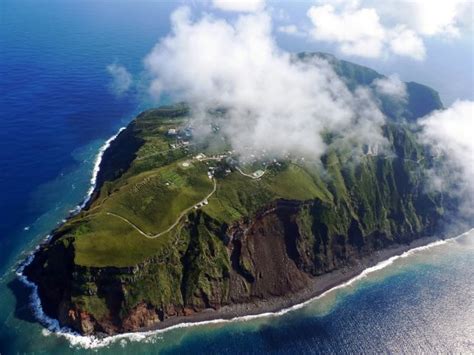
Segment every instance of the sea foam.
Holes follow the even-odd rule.
[[[385,268],[394,263],[397,259],[404,258],[424,250],[443,245],[457,239],[468,235],[474,231],[474,228],[456,237],[445,240],[441,240],[422,246],[414,248],[400,255],[394,256],[362,271],[361,273],[346,282],[336,286],[311,299],[288,308],[275,312],[267,312],[254,315],[241,316],[230,319],[216,319],[198,322],[180,323],[163,329],[141,332],[125,333],[101,338],[94,336],[83,336],[67,327],[61,327],[57,320],[47,316],[44,312],[42,307],[37,285],[29,280],[23,273],[25,268],[34,260],[34,253],[39,249],[39,245],[35,249],[18,268],[16,272],[19,279],[27,286],[31,288],[30,305],[35,316],[38,320],[45,328],[41,333],[45,336],[49,336],[53,335],[65,338],[69,342],[72,347],[79,347],[87,349],[95,349],[105,347],[118,341],[123,347],[124,341],[150,341],[159,334],[176,329],[215,324],[250,321],[258,318],[277,317],[302,308],[336,290],[347,287],[362,279],[366,278],[369,274]],[[104,153],[110,146],[110,145],[125,128],[123,126],[117,133],[106,141],[100,148],[95,160],[89,187],[86,197],[82,203],[75,208],[74,212],[77,213],[87,205],[96,187],[97,178]],[[53,236],[47,235],[44,242],[46,242]]]
[[[38,294],[38,289],[37,285],[29,280],[23,273],[26,267],[33,261],[35,253],[39,250],[40,245],[37,245],[32,252],[30,252],[26,258],[15,271],[18,279],[31,289],[30,304],[34,315],[42,325],[46,326],[42,334],[46,336],[52,333],[63,335],[70,341],[72,345],[83,345],[90,348],[97,346],[94,341],[91,342],[92,339],[85,341],[81,338],[88,338],[83,336],[82,336],[68,328],[60,326],[58,321],[47,316],[44,312],[41,305],[41,301]],[[87,205],[96,187],[98,174],[100,170],[100,165],[104,154],[111,144],[126,127],[121,127],[116,134],[109,138],[100,148],[95,158],[90,181],[90,185],[85,198],[81,204],[71,211],[72,215],[76,214]],[[42,243],[46,243],[53,237],[49,233],[44,239]],[[81,339],[80,344],[75,339]],[[66,222],[63,218],[62,223]],[[87,346],[88,342],[92,345]]]
[[[46,326],[48,332],[43,332],[44,335],[52,335],[63,337],[69,341],[72,347],[79,347],[87,349],[95,349],[107,346],[118,341],[123,345],[124,341],[134,342],[141,341],[151,342],[157,335],[176,329],[207,325],[249,321],[260,318],[277,317],[302,308],[334,291],[348,287],[365,278],[370,274],[385,268],[393,264],[396,260],[405,258],[425,250],[444,245],[455,241],[456,239],[464,237],[474,232],[474,228],[458,236],[449,239],[436,241],[429,244],[411,249],[399,255],[394,256],[362,271],[360,274],[347,281],[328,290],[317,296],[306,301],[285,309],[275,312],[269,312],[252,315],[242,316],[229,319],[217,319],[198,322],[181,323],[162,329],[142,332],[126,333],[100,338],[93,336],[84,336],[77,333],[66,327],[61,327],[57,321],[46,316],[42,309],[36,285],[25,278],[19,269],[18,275],[25,283],[32,288],[31,304],[35,315],[41,323]],[[32,261],[33,255],[30,255],[29,263]]]
[[[111,137],[102,145],[97,154],[95,159],[90,181],[90,185],[85,198],[82,203],[75,207],[71,212],[72,214],[76,214],[80,212],[87,204],[89,202],[96,187],[97,181],[97,177],[100,170],[100,167],[104,153],[109,148],[111,144],[117,137],[122,131],[126,129],[126,127],[121,127],[116,134]]]

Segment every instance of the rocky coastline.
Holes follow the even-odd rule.
[[[217,194],[224,193],[216,201],[224,201],[232,213],[222,214],[207,208],[193,210],[184,218],[176,232],[159,248],[147,239],[127,238],[145,257],[129,259],[120,244],[115,251],[124,255],[116,264],[109,263],[109,244],[105,244],[102,260],[77,260],[79,240],[95,241],[95,230],[85,222],[91,210],[101,211],[102,206],[137,176],[151,169],[158,170],[173,164],[187,155],[168,154],[147,164],[136,157],[143,144],[153,149],[157,137],[166,136],[167,127],[173,127],[175,118],[189,113],[181,107],[149,110],[141,114],[108,143],[94,176],[95,186],[86,204],[37,249],[30,263],[24,267],[23,275],[33,283],[45,315],[58,321],[59,325],[83,335],[108,335],[166,328],[177,324],[248,316],[271,312],[278,312],[313,298],[356,277],[376,264],[414,248],[434,242],[439,234],[441,222],[456,203],[438,193],[427,192],[425,170],[432,167],[432,158],[417,140],[409,125],[395,120],[384,125],[384,134],[394,154],[389,158],[368,153],[358,164],[346,164],[347,159],[335,150],[327,153],[321,160],[326,176],[320,171],[307,171],[284,162],[273,173],[273,179],[262,183],[238,180],[240,174],[231,175],[229,181],[223,176]],[[292,179],[280,180],[279,190],[272,190],[272,185],[284,172],[301,179],[300,194],[295,194]],[[128,231],[111,232],[108,241],[121,240]],[[416,89],[429,94],[433,106],[439,106],[436,96],[423,87]],[[100,253],[83,247],[81,256],[88,250],[97,257]],[[355,65],[354,72],[367,70]],[[154,254],[145,249],[149,247],[157,248]]]

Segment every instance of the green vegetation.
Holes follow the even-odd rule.
[[[186,144],[176,144],[176,137],[166,133],[179,127],[186,127],[188,108],[183,103],[143,112],[122,136],[129,135],[128,140],[135,142],[133,156],[117,170],[106,173],[101,190],[88,210],[67,222],[61,229],[69,236],[73,236],[77,264],[87,266],[125,266],[134,265],[167,248],[174,238],[171,232],[152,240],[140,234],[132,224],[148,235],[156,235],[174,224],[184,210],[201,201],[212,189],[212,183],[207,176],[207,168],[214,163],[193,160],[193,156],[201,152],[210,155],[223,153],[230,148],[219,135],[205,142]],[[213,219],[228,224],[253,214],[269,203],[278,199],[299,200],[319,200],[323,203],[350,206],[355,198],[361,203],[355,210],[351,208],[350,214],[355,215],[362,211],[374,211],[374,207],[393,191],[384,185],[377,191],[377,179],[382,178],[385,183],[394,183],[399,177],[380,176],[381,170],[393,168],[392,164],[368,157],[357,167],[348,168],[340,159],[349,159],[343,153],[332,150],[323,158],[324,166],[293,162],[278,169],[271,167],[265,168],[258,161],[241,167],[247,174],[260,169],[266,173],[260,179],[250,179],[233,169],[232,173],[218,179],[216,192],[202,210]],[[317,56],[328,60],[340,76],[344,78],[351,89],[361,84],[369,85],[374,79],[384,77],[370,69],[339,60],[330,55],[320,53],[314,54],[305,53],[300,55],[301,60]],[[407,174],[409,179],[418,179],[412,174],[421,156],[421,150],[407,130],[400,132],[392,127],[386,133],[394,144],[404,148],[398,152],[400,157],[408,160],[403,163],[411,168]],[[416,83],[408,83],[410,97],[424,98],[409,101],[408,106],[415,102],[419,106],[406,109],[411,112],[411,118],[419,116],[423,110],[431,110],[441,107],[437,93]],[[387,216],[387,211],[382,208],[364,215],[364,225],[373,226],[372,220]],[[120,142],[119,156],[125,156],[122,151],[126,143]],[[411,224],[419,227],[419,221],[412,217]],[[401,197],[391,194],[392,202]],[[129,223],[107,213],[119,215]],[[413,206],[404,206],[405,211],[412,210]],[[400,111],[387,106],[393,112]]]
[[[398,120],[400,114],[409,119],[414,119],[427,110],[441,107],[436,93],[416,85],[409,85],[409,91],[424,98],[425,103],[411,110],[410,101],[401,109],[383,101],[384,107],[395,119],[384,127],[384,134],[388,141],[388,154],[355,156],[350,149],[332,145],[333,133],[327,132],[324,138],[329,148],[323,157],[314,160],[291,157],[278,161],[268,158],[242,163],[231,152],[225,137],[216,129],[207,141],[192,138],[187,106],[182,104],[150,110],[141,114],[117,138],[105,153],[98,179],[98,188],[88,206],[57,229],[51,242],[42,247],[29,271],[39,286],[41,295],[52,305],[50,313],[56,316],[66,308],[90,313],[97,322],[95,330],[110,332],[133,330],[116,326],[140,305],[155,310],[161,319],[203,309],[278,294],[272,287],[281,283],[278,275],[262,275],[260,259],[281,267],[269,251],[280,242],[289,258],[282,270],[286,270],[290,262],[309,275],[318,275],[341,267],[390,244],[408,242],[432,230],[444,210],[442,197],[425,189],[426,171],[434,164],[409,128]],[[304,54],[299,57],[324,56],[352,88],[382,76],[373,71],[323,54]],[[84,332],[73,320],[63,315],[62,323]],[[109,317],[115,317],[113,328]]]
[[[120,216],[129,221],[147,234],[153,235],[163,231],[173,225],[183,211],[197,203],[213,190],[212,182],[208,179],[206,166],[199,162],[193,163],[186,167],[182,167],[182,161],[144,173],[129,177],[118,186],[111,195],[101,195],[99,199],[95,201],[90,210],[83,213],[78,217],[79,221],[74,220],[70,233],[75,235],[76,261],[79,265],[94,266],[125,266],[134,265],[155,254],[168,245],[174,233],[168,233],[153,239],[146,238],[129,224],[107,213],[111,212]]]
[[[179,115],[164,115],[162,110],[151,110],[141,115],[133,124],[135,139],[143,142],[137,150],[129,168],[114,180],[105,181],[98,195],[88,209],[71,219],[58,230],[74,244],[76,265],[91,267],[111,266],[122,267],[137,265],[152,257],[168,254],[179,237],[180,231],[187,221],[186,211],[202,201],[213,191],[213,182],[208,176],[208,170],[226,161],[228,157],[227,151],[217,151],[213,141],[223,142],[219,135],[203,144],[176,145],[176,137],[168,135],[168,130],[187,126],[186,118]],[[321,211],[321,219],[335,233],[347,230],[352,219],[359,220],[366,233],[382,229],[392,236],[400,214],[405,216],[407,230],[420,231],[422,223],[416,213],[412,193],[405,191],[407,182],[416,187],[422,179],[420,166],[424,164],[422,148],[418,145],[412,133],[402,126],[390,125],[384,130],[398,157],[382,156],[365,156],[359,162],[351,161],[350,151],[332,149],[322,158],[323,164],[298,160],[263,164],[257,161],[243,166],[216,178],[216,192],[208,199],[208,204],[198,207],[207,216],[218,223],[229,225],[247,216],[251,216],[275,200],[318,201],[329,210],[338,210],[345,218],[344,222],[334,220],[332,213]],[[265,173],[259,178],[252,178],[251,173],[258,170]],[[211,158],[197,159],[196,155],[201,152]],[[213,154],[225,154],[225,158],[212,158]],[[402,202],[404,196],[408,198],[406,203]]]

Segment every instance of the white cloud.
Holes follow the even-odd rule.
[[[299,30],[297,26],[295,25],[286,25],[284,26],[279,26],[278,29],[279,32],[291,35],[300,36],[305,36],[305,34]]]
[[[406,86],[404,82],[402,82],[398,76],[394,74],[388,77],[379,79],[375,79],[372,83],[374,87],[376,92],[381,95],[390,96],[398,100],[407,100],[407,95]]]
[[[426,53],[423,38],[434,36],[457,37],[462,29],[472,26],[473,3],[468,0],[389,0],[385,1],[367,0],[340,0],[334,1],[320,0],[317,5],[312,6],[307,13],[314,27],[311,33],[313,40],[331,42],[338,44],[339,49],[343,54],[375,58],[382,57],[392,54],[408,57],[417,60],[424,60]]]
[[[398,25],[392,30],[390,34],[391,38],[389,42],[390,48],[393,53],[402,56],[407,56],[417,60],[421,60],[425,59],[426,52],[424,44],[422,39],[413,31],[409,29],[402,25]]]
[[[313,6],[309,9],[307,14],[314,26],[311,32],[313,39],[321,41],[335,42],[339,44],[339,48],[343,54],[374,58],[378,58],[390,51],[397,55],[410,57],[419,60],[424,59],[425,53],[425,49],[422,41],[414,31],[408,29],[403,26],[397,26],[393,28],[387,28],[382,25],[381,20],[375,8],[357,8],[357,2],[350,2],[349,6],[337,9],[331,5]]]
[[[311,34],[314,39],[322,41],[333,41],[339,43],[341,51],[346,54],[350,54],[368,57],[380,57],[383,45],[386,35],[384,28],[380,24],[378,15],[374,9],[347,9],[346,11],[338,13],[333,5],[324,5],[322,6],[313,6],[308,10],[307,14],[314,26]]]
[[[320,134],[326,131],[336,131],[345,138],[344,142],[382,145],[385,141],[381,133],[384,117],[373,100],[370,90],[361,88],[352,94],[326,61],[314,58],[305,62],[297,61],[289,54],[278,48],[272,37],[272,24],[269,15],[263,12],[240,16],[234,23],[205,15],[193,23],[189,8],[180,8],[172,16],[172,32],[158,43],[144,61],[152,82],[150,91],[157,100],[166,90],[176,100],[182,100],[190,103],[195,121],[197,126],[206,126],[209,119],[208,110],[218,107],[227,109],[225,114],[218,122],[234,148],[244,156],[248,150],[265,150],[279,157],[289,152],[317,159],[327,149]]]
[[[255,12],[263,9],[265,5],[265,0],[211,0],[214,7],[224,11],[243,12]]]
[[[373,0],[364,0],[360,2],[365,6],[372,6],[376,8],[379,13],[385,17],[394,19],[398,24],[404,24],[416,32],[423,36],[445,35],[449,36],[458,35],[464,25],[462,20],[466,15],[470,16],[472,22],[472,2],[468,0],[390,0],[382,2]]]
[[[424,142],[430,145],[435,153],[443,155],[446,159],[445,163],[448,165],[448,170],[447,175],[436,175],[434,181],[438,188],[444,190],[448,190],[465,201],[463,207],[465,212],[474,217],[474,146],[474,101],[456,101],[451,107],[445,110],[436,111],[421,120],[420,123],[422,130],[421,136]]]
[[[111,88],[114,93],[120,96],[127,92],[131,86],[133,82],[132,76],[125,67],[116,63],[108,65],[106,69],[112,78]]]

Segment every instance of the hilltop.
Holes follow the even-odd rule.
[[[277,159],[264,151],[252,152],[244,159],[233,151],[217,124],[211,126],[212,133],[206,141],[197,137],[185,103],[145,111],[129,124],[112,143],[104,155],[93,196],[85,208],[58,228],[49,242],[41,246],[25,273],[37,285],[45,313],[82,334],[126,332],[183,321],[205,310],[241,305],[241,314],[247,310],[246,305],[283,298],[285,302],[273,303],[274,307],[290,304],[301,300],[360,271],[361,267],[385,255],[384,250],[400,250],[422,237],[434,234],[447,206],[442,195],[426,190],[427,172],[436,161],[417,140],[410,124],[418,118],[442,106],[437,92],[417,83],[407,83],[407,102],[395,103],[381,97],[382,109],[390,119],[384,127],[384,133],[393,154],[386,154],[368,147],[362,157],[355,162],[350,151],[331,146],[331,135],[325,137],[330,147],[322,159],[314,160],[292,155]],[[383,76],[370,69],[337,59],[329,55],[304,53],[300,58],[316,55],[327,59],[352,90],[358,85],[368,85]],[[328,279],[331,273],[339,278]]]

